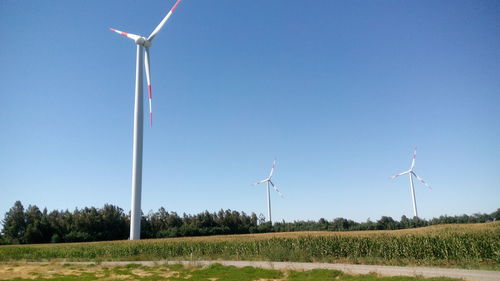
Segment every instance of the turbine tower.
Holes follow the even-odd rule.
[[[142,69],[145,68],[148,91],[150,126],[152,126],[152,91],[151,86],[150,63],[149,49],[152,45],[152,41],[157,34],[162,28],[182,0],[177,0],[173,7],[153,31],[147,38],[142,36],[124,32],[111,28],[109,29],[132,40],[137,44],[136,50],[136,69],[135,92],[134,122],[133,137],[133,152],[132,175],[132,188],[131,211],[130,236],[130,240],[140,240],[141,206],[142,172],[143,132],[143,74]]]
[[[431,189],[431,186],[423,179],[417,175],[414,171],[415,164],[416,158],[416,154],[417,148],[415,148],[411,165],[410,169],[404,172],[392,176],[391,179],[407,174],[409,174],[410,186],[410,190],[412,197],[414,216],[414,217],[418,217],[418,216],[415,193],[414,188],[413,177],[415,177],[423,184],[428,188]]]
[[[272,168],[268,177],[260,181],[253,184],[254,186],[258,184],[265,183],[267,184],[267,195],[268,215],[268,219],[272,224],[271,209],[270,190],[270,184],[280,196],[283,197],[282,193],[280,191],[274,184],[271,180],[276,164],[276,158],[273,162]]]

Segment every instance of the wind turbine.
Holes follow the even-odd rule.
[[[111,28],[109,29],[128,38],[133,40],[137,46],[136,51],[136,70],[135,93],[134,121],[133,138],[133,152],[132,175],[132,188],[131,211],[130,240],[136,240],[140,239],[141,208],[142,172],[143,132],[143,74],[142,69],[145,68],[147,82],[149,103],[150,126],[152,126],[152,91],[151,86],[150,63],[149,49],[152,45],[152,41],[159,31],[160,31],[179,4],[182,0],[177,0],[173,7],[153,31],[147,38],[142,36],[124,32]]]
[[[393,179],[400,176],[407,174],[409,174],[410,184],[410,190],[412,197],[414,216],[418,217],[417,207],[416,204],[416,200],[413,181],[413,176],[415,177],[423,184],[428,188],[431,189],[431,186],[423,179],[417,175],[414,171],[415,164],[416,158],[416,152],[417,148],[415,148],[410,169],[406,171],[399,174],[393,175],[391,178]]]
[[[262,183],[266,183],[267,185],[267,196],[268,214],[268,218],[271,223],[272,223],[271,210],[270,191],[270,184],[280,196],[283,197],[282,193],[280,191],[274,184],[271,180],[276,164],[276,160],[274,160],[273,163],[272,168],[268,177],[260,181],[253,184],[254,186]]]

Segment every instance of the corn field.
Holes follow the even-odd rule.
[[[375,231],[344,234],[338,233],[307,233],[252,235],[219,236],[196,238],[157,239],[151,240],[32,245],[0,246],[0,261],[25,260],[50,260],[87,261],[120,260],[205,259],[250,260],[321,262],[345,262],[387,264],[445,265],[474,267],[483,264],[497,268],[500,264],[500,223],[490,223],[485,226],[444,226],[439,228],[405,231],[387,231],[379,232]]]

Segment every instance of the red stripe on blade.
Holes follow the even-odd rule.
[[[174,5],[171,10],[173,12],[179,4],[181,1],[182,0],[178,0]]]
[[[148,93],[149,99],[152,99],[152,92],[151,85],[148,85]]]

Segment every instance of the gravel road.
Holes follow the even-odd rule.
[[[228,266],[244,267],[248,266],[272,269],[283,270],[287,269],[294,270],[305,270],[320,269],[339,270],[346,273],[353,274],[361,274],[376,273],[383,276],[422,276],[427,278],[432,277],[444,277],[455,278],[473,281],[500,281],[500,271],[476,270],[455,269],[447,268],[419,267],[409,267],[393,266],[371,265],[340,264],[318,263],[280,262],[250,261],[229,261],[217,260],[215,261],[122,261],[100,262],[101,265],[114,265],[139,264],[149,266],[167,264],[179,264],[195,266],[203,266],[217,263]],[[58,262],[62,264],[80,264],[84,265],[91,264],[95,264],[95,262]],[[33,262],[27,264],[46,264],[49,262]]]

